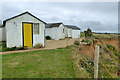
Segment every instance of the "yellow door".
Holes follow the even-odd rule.
[[[24,46],[31,47],[32,47],[32,24],[30,23],[23,23],[23,33],[24,39],[23,37],[24,41],[23,39],[24,43]]]

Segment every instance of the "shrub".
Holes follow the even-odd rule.
[[[16,50],[16,47],[12,47],[10,50],[12,51]]]
[[[78,46],[80,43],[77,39],[76,41],[75,39],[74,44]]]
[[[93,40],[92,39],[88,39],[83,42],[87,43],[89,45],[93,43]]]
[[[14,51],[18,49],[16,47],[12,47],[10,48],[4,48],[3,51]]]
[[[4,48],[3,51],[11,51],[11,48]]]
[[[105,47],[103,48],[106,53],[108,53],[110,51]]]
[[[23,47],[18,47],[17,50],[25,50],[27,48]]]
[[[109,45],[106,45],[108,49],[112,50],[115,56],[118,56],[118,53],[114,46],[107,44]]]
[[[81,32],[83,33],[80,33],[80,37],[83,38],[81,37],[85,37],[85,33]]]
[[[51,37],[49,36],[44,37],[48,40],[51,40]]]
[[[107,45],[105,46],[111,50],[115,50],[115,47],[111,45]]]
[[[114,50],[113,52],[115,56],[118,56],[118,54],[117,50]]]
[[[85,68],[88,72],[91,73],[91,75],[95,74],[93,73],[93,71],[90,69],[94,67],[94,61],[90,57],[87,57],[86,59],[80,59],[80,62],[79,63],[82,67]],[[86,60],[86,63],[83,61]],[[87,64],[89,64],[89,66]],[[91,66],[91,68],[89,66]],[[86,63],[88,63],[86,64]]]
[[[93,44],[97,43],[97,40],[93,40]]]
[[[88,38],[92,38],[93,34],[91,29],[88,28],[87,31],[84,31],[85,35],[85,38],[90,39]]]
[[[33,47],[36,48],[43,48],[43,45],[41,44],[37,44]]]
[[[89,42],[89,41],[88,39],[83,42],[87,43]]]

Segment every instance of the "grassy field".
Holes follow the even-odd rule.
[[[2,74],[3,72],[2,77],[5,78],[93,78],[94,76],[94,71],[92,71],[89,67],[90,65],[94,70],[94,63],[93,65],[94,59],[94,57],[92,60],[91,56],[85,54],[87,53],[83,52],[85,53],[80,52],[83,50],[86,51],[86,47],[88,51],[88,53],[92,50],[87,48],[89,48],[91,47],[86,45],[84,46],[83,44],[83,47],[73,45],[65,48],[54,49],[50,50],[44,50],[28,52],[20,53],[16,53],[6,54],[2,55]],[[109,53],[101,44],[102,48],[100,48],[100,59],[108,69],[115,78],[119,78],[118,77],[116,74],[118,70],[118,62],[117,55],[116,57],[110,49]],[[112,78],[105,68],[99,63],[99,74],[100,78]],[[89,65],[88,67],[84,62],[87,58],[86,64],[87,62]],[[81,51],[78,51],[78,48],[82,50]],[[80,59],[81,56],[84,59]],[[86,59],[84,57],[85,55]]]
[[[72,63],[69,58],[69,55],[65,53],[67,53],[66,49],[60,49],[58,50],[47,50],[37,51],[21,53],[13,54],[7,54],[2,56],[3,60],[3,78],[54,78],[52,77],[57,78],[61,77],[65,78],[70,77],[68,78],[74,77],[74,75]]]
[[[118,36],[119,35],[115,34],[110,33],[112,34],[107,33],[109,34],[99,33],[93,33],[93,37],[97,39],[103,39],[107,38],[105,39],[112,38],[118,38]],[[81,31],[80,37],[85,37],[85,34],[82,32]]]
[[[77,78],[75,77],[80,78],[88,78],[90,77],[88,72],[84,69],[80,71],[79,70],[78,68],[77,70],[76,64],[72,61],[74,61],[71,57],[71,52],[75,51],[70,49],[72,48],[68,47],[68,48],[53,50],[43,50],[30,52],[11,54],[6,54],[2,56],[3,64],[2,63],[3,70],[2,68],[3,72],[2,77],[5,78]]]

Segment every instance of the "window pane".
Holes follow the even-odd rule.
[[[33,26],[33,34],[39,34],[39,23],[34,23]]]

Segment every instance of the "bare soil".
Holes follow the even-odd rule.
[[[100,41],[101,40],[105,45],[108,44],[112,45],[113,46],[118,50],[118,39],[117,38],[115,39],[99,39],[97,40],[97,44],[101,44]]]
[[[50,49],[63,48],[70,45],[74,44],[74,41],[76,40],[81,41],[83,38],[76,39],[67,38],[60,40],[46,40],[46,41],[45,45],[46,43],[45,48]]]
[[[45,48],[32,49],[24,50],[12,51],[8,51],[0,53],[1,54],[15,53],[25,52],[32,51],[40,50],[51,49],[64,48],[67,46],[72,45],[73,44],[75,40],[81,41],[83,38],[76,39],[66,38],[65,39],[59,40],[46,40],[45,43]]]
[[[108,44],[114,46],[118,51],[118,39],[97,39],[97,43],[95,44],[88,45],[84,44],[81,44],[79,47],[79,51],[83,54],[90,56],[93,58],[94,57],[95,45],[97,44],[101,45],[101,42],[99,41],[102,41],[104,45]]]

